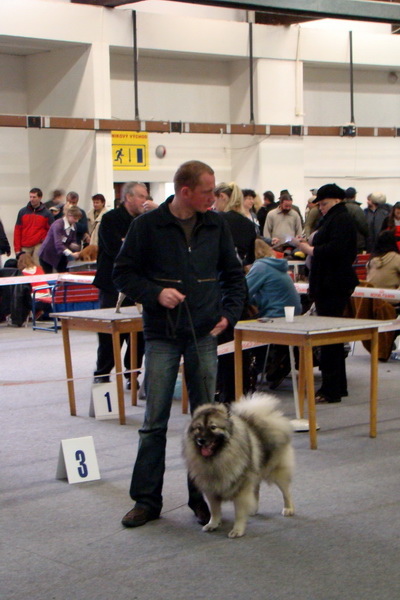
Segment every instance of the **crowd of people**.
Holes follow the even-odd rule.
[[[304,258],[307,266],[309,281],[309,298],[319,316],[342,316],[358,281],[353,265],[359,252],[371,252],[367,280],[381,287],[400,288],[400,203],[389,206],[383,193],[369,193],[367,209],[362,210],[354,188],[343,189],[333,183],[311,190],[304,217],[287,189],[282,189],[276,201],[273,191],[264,192],[262,201],[254,189],[242,189],[234,182],[216,184],[214,171],[208,164],[194,160],[181,165],[174,175],[174,194],[159,206],[154,203],[145,184],[130,181],[124,185],[119,205],[108,212],[103,194],[92,196],[93,208],[87,213],[78,206],[79,194],[56,189],[48,203],[43,203],[41,189],[32,188],[27,205],[19,211],[14,233],[14,249],[19,258],[18,266],[27,274],[67,270],[68,260],[78,258],[85,244],[98,247],[97,269],[94,284],[100,291],[100,307],[115,307],[119,293],[124,294],[126,304],[141,303],[143,311],[143,337],[139,338],[139,361],[145,358],[144,386],[146,401],[144,421],[139,433],[139,445],[129,493],[136,505],[121,519],[124,527],[136,527],[158,518],[161,511],[167,428],[180,362],[184,359],[185,376],[191,410],[216,398],[228,404],[234,400],[232,355],[218,358],[218,345],[233,338],[233,328],[238,320],[256,315],[261,318],[283,318],[285,306],[293,306],[296,316],[305,310],[288,270],[288,258]],[[316,393],[316,402],[338,403],[348,394],[343,343],[322,346],[319,358],[322,382]],[[111,335],[99,334],[94,384],[109,382],[114,363]],[[193,481],[188,479],[189,506],[203,526],[210,518],[207,504]],[[0,227],[0,252],[10,255],[10,245]],[[264,363],[264,355],[256,356],[256,361],[244,360],[246,368]],[[126,338],[125,370],[131,370],[129,344]],[[252,380],[244,374],[244,389],[251,390]],[[273,388],[281,383],[274,378],[269,385]]]
[[[2,270],[5,275],[12,274],[38,275],[64,272],[68,270],[68,262],[84,258],[85,249],[93,248],[92,255],[97,257],[98,247],[98,230],[102,218],[107,211],[105,197],[101,194],[92,195],[92,207],[87,216],[83,209],[78,207],[79,197],[77,192],[71,191],[66,194],[63,190],[56,188],[47,202],[43,202],[43,194],[40,188],[35,187],[30,190],[28,204],[18,211],[14,232],[14,246],[15,258],[11,258],[11,247],[0,220],[0,254],[8,257],[4,264],[6,271]],[[15,286],[13,290],[0,290],[0,321],[8,320],[10,325],[21,326],[25,323],[31,310],[30,294],[37,286],[23,285],[25,286]],[[39,310],[41,321],[48,317],[49,310]],[[50,293],[47,288],[46,295]]]
[[[67,193],[60,189],[54,190],[50,199],[46,202],[42,202],[43,194],[41,188],[32,188],[29,193],[29,203],[19,210],[14,230],[14,249],[17,260],[21,253],[28,253],[36,265],[42,267],[45,273],[66,271],[69,260],[79,259],[82,248],[89,245],[98,246],[98,228],[103,216],[107,211],[105,197],[101,194],[95,194],[92,198],[92,207],[88,214],[78,205],[79,199],[79,194],[73,190]],[[10,252],[8,240],[0,245],[9,256]],[[4,229],[0,233],[4,237]]]

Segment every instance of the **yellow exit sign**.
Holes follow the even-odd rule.
[[[148,151],[148,132],[112,131],[113,170],[149,170]]]

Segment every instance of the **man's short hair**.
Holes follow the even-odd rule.
[[[293,200],[291,195],[289,194],[281,194],[279,198],[279,203],[281,204],[286,200],[292,201]]]
[[[29,193],[31,194],[35,194],[40,198],[44,197],[43,196],[43,193],[41,189],[39,188],[32,188]]]
[[[273,192],[271,191],[265,191],[263,194],[264,201],[268,199],[272,204],[275,200],[275,196]]]
[[[381,205],[386,203],[386,195],[381,192],[373,192],[368,195],[368,199],[374,204],[377,205]]]
[[[69,191],[67,195],[67,202],[71,199],[76,200],[78,203],[79,199],[79,195],[78,193],[74,191]]]
[[[146,184],[142,182],[130,181],[131,182],[126,182],[123,186],[121,192],[121,203],[124,203],[126,200],[126,196],[133,193],[133,189],[137,186],[145,187],[147,191],[147,187]]]
[[[345,198],[355,198],[356,194],[357,194],[357,190],[353,187],[350,187],[345,190]]]
[[[200,177],[205,173],[210,175],[214,175],[213,169],[205,163],[196,160],[192,160],[184,163],[179,167],[174,176],[174,188],[176,193],[186,186],[193,190],[199,183]]]

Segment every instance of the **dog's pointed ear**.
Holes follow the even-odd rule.
[[[220,402],[215,404],[225,412],[228,417],[230,417],[232,413],[231,411],[230,404]]]
[[[213,402],[212,404],[219,409],[224,411],[229,418],[232,414],[230,408],[230,404],[225,403],[221,402]]]

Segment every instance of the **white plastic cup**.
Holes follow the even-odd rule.
[[[294,320],[294,313],[295,307],[293,306],[285,306],[284,308],[285,314],[285,318],[287,322],[293,322]]]

